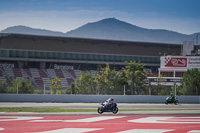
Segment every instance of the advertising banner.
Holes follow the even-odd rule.
[[[148,82],[152,85],[163,85],[170,86],[174,86],[174,84],[179,85],[177,86],[181,85],[181,78],[179,77],[173,78],[175,77],[164,77],[160,78],[156,77],[148,77]]]
[[[189,68],[187,69],[194,68],[200,68],[200,56],[187,56],[189,57],[183,56],[162,56],[161,59],[161,68]]]
[[[6,69],[10,68],[14,68],[16,66],[14,64],[8,63],[0,63],[0,68]]]
[[[188,68],[200,68],[200,56],[196,56],[194,57],[188,57]]]

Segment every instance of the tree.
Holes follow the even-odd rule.
[[[181,88],[178,89],[180,89],[179,92],[180,94],[187,95],[200,95],[200,72],[197,68],[193,68],[191,69],[186,71],[183,76],[181,80]]]
[[[66,94],[76,94],[75,82],[72,82],[68,87],[66,90]]]
[[[18,90],[18,93],[23,94],[23,93],[27,93],[32,94],[34,91],[34,87],[32,86],[32,82],[29,80],[25,78],[14,78],[12,82],[12,87],[8,87],[8,93],[17,93]]]
[[[88,72],[81,72],[81,77],[77,78],[75,82],[70,85],[66,92],[68,93],[73,92],[73,94],[102,94],[100,95],[107,94],[105,95],[112,94],[110,95],[119,94],[123,94],[123,87],[124,85],[128,85],[132,87],[132,93],[130,94],[144,94],[145,90],[144,81],[146,78],[146,74],[144,70],[144,66],[142,64],[134,62],[130,61],[132,62],[127,62],[128,65],[119,72],[116,72],[116,70],[110,68],[109,64],[108,64],[104,67],[99,66],[96,76],[92,76],[92,74]]]
[[[107,63],[106,67],[99,67],[97,73],[97,75],[93,76],[92,75],[90,72],[81,72],[81,74],[79,78],[77,78],[75,82],[73,82],[67,90],[66,92],[68,93],[73,92],[73,94],[121,94],[123,93],[119,93],[118,89],[120,84],[118,82],[118,74],[115,70],[111,70],[109,65]]]
[[[125,84],[129,84],[129,85],[131,88],[131,92],[132,96],[134,94],[139,94],[141,93],[143,88],[144,88],[144,81],[146,78],[146,74],[144,70],[144,65],[142,65],[139,61],[138,63],[134,61],[135,62],[131,61],[130,62],[126,62],[127,64],[127,66],[121,70],[121,78],[123,83]]]
[[[116,69],[111,70],[109,64],[107,64],[106,67],[102,68],[103,67],[100,67],[95,78],[95,82],[97,83],[98,94],[113,94],[113,89],[114,91],[117,82],[118,74],[115,70]]]
[[[74,87],[73,88],[73,83],[71,86],[73,90],[76,94],[96,94],[96,83],[94,81],[94,76],[91,76],[93,75],[89,72],[81,72],[81,74],[79,78],[78,77],[74,83]],[[75,88],[75,92],[74,90]]]
[[[172,89],[168,88],[164,85],[161,84],[162,81],[163,83],[163,76],[161,75],[157,77],[157,85],[153,87],[152,92],[153,95],[167,95],[171,93],[172,93]]]
[[[53,79],[49,79],[48,81],[51,85],[50,90],[51,90],[51,94],[61,94],[61,86],[60,79],[61,78],[57,77]]]
[[[5,79],[2,83],[0,80],[0,93],[7,93],[8,84],[7,83]]]

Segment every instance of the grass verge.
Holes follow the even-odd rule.
[[[95,109],[70,109],[54,108],[32,108],[26,107],[24,108],[0,108],[0,112],[94,112],[97,110]]]

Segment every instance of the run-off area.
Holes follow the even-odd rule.
[[[8,133],[12,132],[19,133],[200,133],[200,116],[190,115],[74,115],[62,116],[64,115],[57,116],[53,116],[46,115],[42,116],[0,116],[0,132]]]

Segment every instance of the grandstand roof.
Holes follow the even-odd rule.
[[[1,33],[0,36],[0,49],[12,49],[27,50],[48,51],[70,52],[89,53],[111,54],[128,55],[154,56],[167,55],[180,55],[182,45],[178,44],[157,43],[147,42],[137,42],[129,41],[107,40],[99,39],[77,38],[70,37],[50,36],[33,35],[21,34],[17,34]]]
[[[143,45],[147,46],[149,45],[156,46],[160,45],[164,47],[168,47],[169,45],[175,47],[179,47],[182,45],[178,44],[165,43],[149,42],[145,42],[129,41],[114,40],[98,39],[82,38],[71,37],[61,36],[52,36],[36,35],[25,34],[9,33],[0,33],[0,38],[4,37],[19,38],[29,39],[42,40],[49,40],[66,41],[73,40],[83,42],[88,42],[92,43],[92,42],[96,43],[99,42],[110,43],[118,45]],[[124,44],[121,44],[122,43]]]

